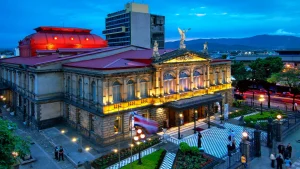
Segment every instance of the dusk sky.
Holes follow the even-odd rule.
[[[149,4],[150,12],[154,14],[164,15],[166,18],[166,41],[175,40],[180,38],[176,27],[185,28],[192,28],[186,35],[187,39],[200,38],[239,37],[247,37],[262,34],[270,34],[291,35],[300,36],[300,0],[136,0],[137,3],[145,3]],[[105,37],[101,34],[105,26],[105,18],[107,14],[124,8],[124,4],[130,1],[114,0],[47,0],[43,1],[39,0],[1,0],[0,33],[1,40],[0,44],[0,48],[15,47],[18,45],[18,41],[24,38],[25,36],[35,32],[33,29],[39,26],[58,26],[88,28],[93,29],[92,33]]]

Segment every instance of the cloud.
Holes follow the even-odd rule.
[[[178,14],[174,14],[177,16],[181,15],[177,13]]]
[[[297,33],[289,32],[283,30],[283,29],[279,29],[273,33],[271,34],[278,35],[297,35]]]
[[[225,12],[220,15],[227,15],[227,12]]]
[[[205,8],[207,8],[203,6],[199,8],[203,9]]]
[[[206,16],[206,13],[199,13],[195,14],[196,16],[201,17]]]

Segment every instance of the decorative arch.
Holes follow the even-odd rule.
[[[167,71],[169,72],[165,72],[163,78],[165,79],[163,80],[176,79],[176,73],[172,71]]]

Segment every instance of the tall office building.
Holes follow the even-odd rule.
[[[127,3],[124,10],[123,10],[108,14],[106,20],[106,27],[103,32],[106,36],[107,41],[109,46],[115,46],[134,45],[148,48],[152,48],[155,40],[159,43],[159,48],[164,48],[165,34],[164,24],[165,24],[165,16],[154,15],[149,13],[149,8],[147,4]]]

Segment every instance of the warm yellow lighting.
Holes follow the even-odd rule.
[[[145,138],[145,134],[141,134],[140,136],[142,140],[143,139]]]
[[[148,141],[151,141],[151,138],[148,138]]]
[[[116,153],[118,152],[118,149],[116,149],[112,150]]]
[[[86,147],[85,150],[86,151],[90,151],[91,148],[90,147]]]
[[[134,136],[134,140],[137,141],[139,140],[139,137],[138,136]]]
[[[12,152],[12,154],[15,158],[16,157],[18,156],[18,152],[14,152],[16,151]]]
[[[61,130],[61,133],[64,134],[65,132],[65,130]]]
[[[242,134],[244,138],[247,138],[248,137],[248,133],[247,132],[243,132]]]
[[[72,137],[72,142],[76,142],[77,140],[78,139],[74,137],[73,139]]]
[[[179,117],[183,117],[183,115],[181,114],[179,114]]]
[[[0,98],[2,99],[4,96],[1,95]]]
[[[141,143],[142,142],[137,142],[137,145],[140,145]]]
[[[138,134],[141,134],[142,132],[141,128],[140,130],[139,128],[137,131]]]
[[[260,98],[264,98],[264,95],[260,95]]]
[[[285,66],[290,67],[290,65],[288,64]]]
[[[6,101],[6,98],[4,96],[3,101]]]
[[[130,147],[134,147],[134,144],[130,144]]]
[[[280,115],[281,114],[277,115],[277,119],[279,120],[283,117]]]

